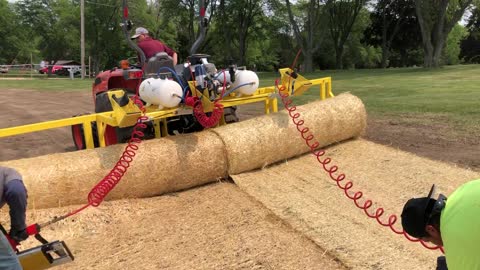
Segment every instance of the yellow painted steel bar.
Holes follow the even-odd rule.
[[[92,127],[89,120],[89,122],[83,123],[84,137],[86,145],[86,148],[91,149],[95,148],[94,147],[94,144]],[[98,137],[98,132],[97,135]]]
[[[309,81],[313,84],[311,85],[320,85],[320,96],[321,100],[323,100],[327,98],[334,97],[334,95],[332,91],[332,86],[331,77],[326,77],[324,78],[311,80]]]
[[[119,126],[118,122],[121,117],[114,112],[116,111],[107,112],[80,116],[20,126],[0,129],[0,138],[46,130],[80,124],[83,124],[84,135],[87,149],[94,148],[93,132],[91,126],[91,122],[96,122],[97,128],[98,139],[100,147],[105,147],[105,141],[104,136],[107,125],[115,127]],[[278,101],[275,95],[276,88],[274,86],[259,88],[253,95],[237,97],[234,95],[228,96],[221,100],[221,104],[228,107],[258,102],[263,102],[265,107],[265,113],[278,112]],[[146,108],[148,118],[156,123],[155,129],[156,137],[163,136],[167,136],[166,118],[176,116],[180,114],[191,113],[191,109],[185,106],[164,110],[156,110],[153,106]],[[320,97],[322,100],[328,98],[333,97],[332,89],[331,76],[319,79],[309,80],[312,86],[316,85],[320,85]],[[160,126],[160,121],[164,124]]]
[[[69,118],[55,120],[44,122],[13,127],[8,128],[0,129],[0,138],[10,136],[28,133],[40,131],[68,126],[79,124],[83,124],[88,123],[88,124],[92,121],[96,121],[96,114],[91,114],[93,115],[88,115]]]

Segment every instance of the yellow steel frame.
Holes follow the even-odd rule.
[[[112,95],[123,96],[123,90],[113,91],[109,94],[114,110],[109,112],[99,113],[38,123],[0,129],[0,138],[5,137],[12,136],[81,124],[83,125],[86,148],[90,149],[94,148],[93,135],[91,126],[91,122],[96,122],[97,126],[98,139],[100,147],[105,147],[105,142],[104,135],[107,126],[122,127],[133,125],[140,114],[139,110],[131,102],[123,107],[112,101]],[[234,93],[223,98],[220,102],[225,107],[237,106],[251,103],[264,102],[265,114],[278,111],[278,104],[276,87],[272,86],[257,89],[257,91],[251,95],[245,96],[246,95],[238,96]],[[313,86],[319,86],[320,90],[320,99],[323,100],[327,98],[333,97],[331,78],[329,77],[311,80],[306,79],[300,75],[295,79],[287,79],[291,73],[291,69],[281,69],[282,81],[283,89],[294,88],[293,92],[287,91],[289,95],[298,95],[302,94],[309,88]],[[146,115],[154,123],[155,137],[160,137],[167,136],[167,118],[183,114],[191,114],[192,109],[182,105],[176,108],[157,110],[154,105],[146,108]],[[207,111],[212,108],[208,103],[208,98],[204,98],[202,102]],[[290,87],[290,84],[295,84],[294,87]]]

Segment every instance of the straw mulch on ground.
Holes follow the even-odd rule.
[[[374,220],[369,218],[349,200],[323,170],[313,155],[306,155],[268,168],[232,176],[236,184],[243,190],[257,199],[282,219],[353,269],[434,269],[434,263],[441,252],[427,250],[417,243],[411,243],[402,236],[394,234],[390,229],[381,226]],[[411,154],[363,140],[356,139],[327,148],[327,153],[354,184],[354,190],[364,192],[365,198],[372,199],[377,207],[383,207],[386,211],[384,222],[390,214],[399,215],[406,200],[412,197],[426,196],[432,184],[436,182],[439,191],[447,195],[462,183],[480,177],[480,173],[455,167],[447,164],[422,158]],[[396,228],[401,229],[400,220]]]
[[[97,208],[89,208],[79,214],[45,229],[42,233],[47,240],[65,240],[76,258],[74,262],[53,269],[83,270],[88,269],[116,270],[121,269],[301,269],[347,269],[307,238],[298,233],[247,194],[231,183],[217,183],[190,190],[147,199],[135,199],[106,202]],[[73,207],[63,208],[33,210],[28,212],[28,222],[44,222],[56,215],[64,214]],[[27,247],[39,244],[35,239],[30,239],[23,245]],[[4,208],[0,220],[7,220],[7,214]]]
[[[98,208],[89,208],[76,216],[44,229],[45,238],[65,240],[76,257],[76,262],[57,269],[334,269],[432,269],[439,252],[426,250],[417,243],[411,243],[370,219],[348,199],[327,176],[312,155],[296,156],[309,151],[285,111],[204,132],[143,142],[129,172],[107,199],[122,199],[104,203]],[[458,168],[356,138],[330,147],[326,151],[354,183],[354,191],[360,190],[388,213],[400,214],[404,201],[413,196],[425,196],[432,183],[437,183],[441,192],[447,195],[463,182],[480,177],[480,173]],[[124,149],[123,144],[106,148],[2,162],[3,165],[15,167],[24,175],[29,194],[28,223],[47,221],[55,216],[67,213],[76,207],[39,209],[85,203],[88,192],[112,167]],[[365,110],[360,100],[352,95],[344,94],[323,102],[317,102],[298,107],[304,119],[323,146],[361,135],[365,128]],[[219,183],[158,197],[154,196],[220,181],[230,174],[238,186],[228,183]],[[7,208],[3,208],[1,220],[8,224]],[[25,247],[36,245],[35,240],[31,239],[25,243]],[[127,199],[125,198],[155,197],[146,199]]]

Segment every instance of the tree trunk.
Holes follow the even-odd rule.
[[[421,31],[424,50],[424,68],[440,67],[441,63],[441,57],[444,44],[448,35],[453,27],[462,17],[466,8],[472,3],[472,0],[460,1],[455,4],[447,0],[438,0],[434,1],[422,0],[415,0],[415,5],[417,17]],[[454,12],[450,11],[451,15],[447,16],[447,10],[451,4]],[[437,15],[432,19],[429,15],[433,13]],[[432,6],[433,3],[437,4],[439,6]],[[423,15],[427,13],[427,17]]]
[[[246,45],[245,36],[241,34],[239,38],[239,63],[240,65],[244,65],[245,63],[246,49]]]
[[[403,67],[407,67],[407,55],[408,55],[406,50],[401,50],[400,53],[400,66]]]
[[[335,68],[338,69],[343,69],[343,45],[339,47],[337,47],[335,48],[336,56],[336,61]]]
[[[429,68],[433,67],[433,47],[429,41],[428,43],[424,42],[424,66],[425,68]]]
[[[442,53],[444,45],[444,40],[447,38],[439,38],[441,39],[437,40],[436,44],[434,44],[434,49],[432,55],[432,67],[440,67],[440,66],[442,63]]]
[[[384,42],[382,42],[382,54],[381,67],[383,68],[387,68],[388,64],[387,64],[390,54],[390,49],[388,45],[387,47],[386,41]]]
[[[316,44],[315,36],[314,33],[317,20],[319,15],[318,8],[315,1],[309,1],[309,8],[307,16],[307,25],[305,30],[307,38],[303,36],[297,23],[294,17],[291,7],[290,1],[286,0],[286,4],[288,16],[293,29],[298,44],[302,50],[302,53],[304,57],[304,72],[313,72],[313,54],[319,49],[319,45]]]
[[[309,51],[302,51],[302,53],[304,57],[304,66],[302,70],[302,72],[313,72],[313,58],[312,56],[313,54],[311,50],[307,50]]]

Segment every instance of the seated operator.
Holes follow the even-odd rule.
[[[169,47],[163,43],[150,37],[148,30],[142,27],[137,27],[135,33],[131,38],[137,40],[137,45],[141,48],[144,53],[147,60],[155,55],[160,52],[166,52],[173,60],[174,67],[177,63],[177,53]]]

